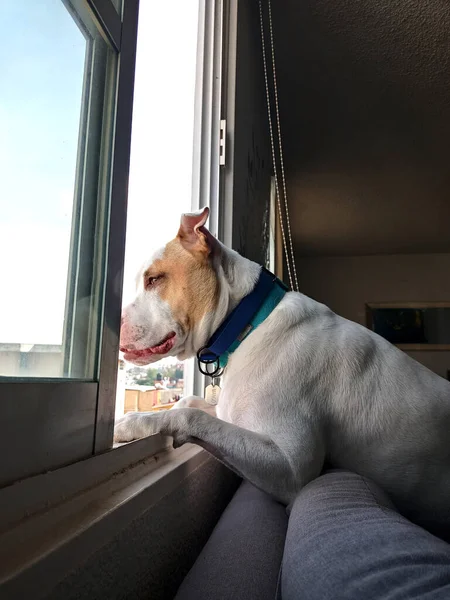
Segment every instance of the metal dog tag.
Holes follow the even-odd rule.
[[[205,390],[205,400],[208,404],[213,405],[217,405],[218,402],[221,389],[219,385],[215,385],[214,383],[209,385],[208,385]]]

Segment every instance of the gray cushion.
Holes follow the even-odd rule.
[[[243,599],[274,600],[287,528],[286,508],[245,481],[240,487],[221,517],[210,538],[176,595],[176,600],[239,600]]]
[[[374,484],[353,473],[345,472],[330,472],[313,481],[302,490],[291,508],[281,579],[281,596],[283,600],[434,600],[450,598],[450,545],[410,522],[397,513],[388,499]]]

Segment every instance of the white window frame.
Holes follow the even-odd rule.
[[[223,98],[225,27],[227,0],[200,0],[199,5],[199,18],[195,96],[194,132],[192,180],[192,210],[198,210],[206,206],[210,208],[208,227],[213,235],[221,239],[221,188],[223,169],[219,163],[221,127],[221,120],[225,118]],[[185,362],[185,381],[190,394],[203,397],[206,378],[198,371],[195,360]]]

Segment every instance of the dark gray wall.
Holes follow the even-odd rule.
[[[55,588],[46,600],[171,600],[182,581],[206,542],[222,512],[236,490],[240,480],[217,460],[211,458],[182,481],[181,485],[134,521],[108,544],[87,559],[83,565]]]
[[[290,203],[298,253],[302,255],[351,255],[440,252],[450,251],[450,179],[449,156],[450,120],[450,2],[443,0],[279,0],[272,2],[282,125],[284,136]]]
[[[241,1],[231,0],[232,21],[230,35],[230,61],[228,65],[228,76],[227,119],[229,127],[229,148],[225,178],[225,202],[232,207],[232,214],[230,235],[233,248],[252,260],[264,264],[268,250],[271,163],[264,81],[261,57],[261,44],[259,30],[258,2],[252,1]]]

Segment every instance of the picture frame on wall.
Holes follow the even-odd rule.
[[[450,350],[450,302],[403,302],[399,303],[366,303],[366,326],[379,335],[403,350]]]

